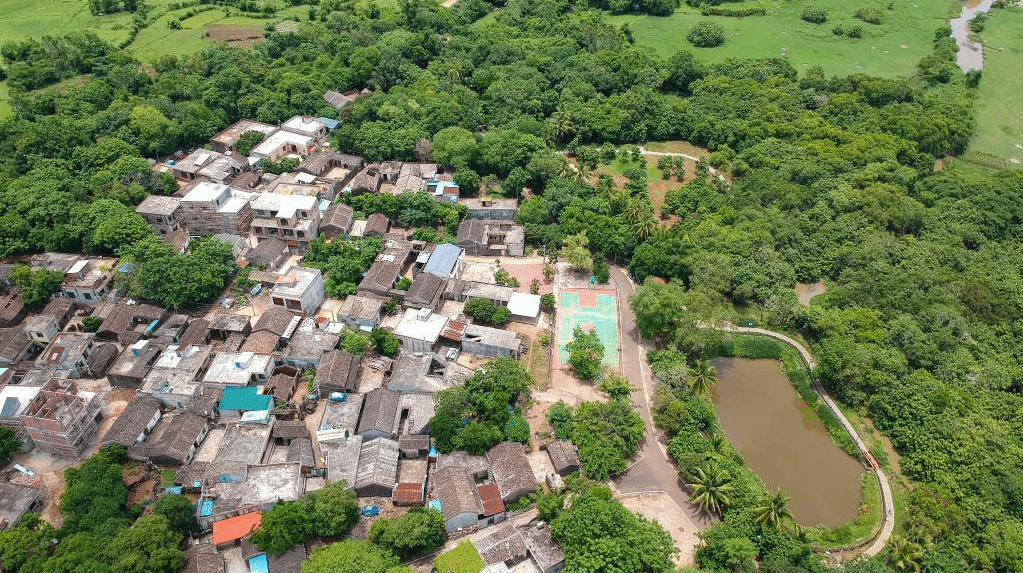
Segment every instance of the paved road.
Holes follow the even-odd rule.
[[[647,367],[646,352],[649,348],[637,330],[633,313],[628,303],[628,297],[635,287],[622,270],[616,267],[611,267],[611,278],[618,291],[619,317],[619,339],[621,346],[622,373],[636,389],[631,396],[646,426],[646,437],[641,446],[642,458],[626,471],[617,481],[617,487],[623,493],[659,491],[667,493],[682,511],[684,520],[684,529],[689,532],[707,529],[714,522],[692,504],[675,468],[668,460],[667,454],[658,438],[659,431],[654,427],[649,405],[654,391],[653,382]],[[693,548],[679,548],[684,553],[691,552]]]

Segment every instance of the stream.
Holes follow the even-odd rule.
[[[973,70],[981,70],[983,66],[983,52],[982,45],[969,39],[969,22],[977,13],[988,12],[994,0],[968,0],[964,5],[959,16],[950,20],[952,36],[956,41],[958,46],[957,59],[958,66],[965,72]]]

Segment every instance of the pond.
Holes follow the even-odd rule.
[[[750,468],[761,477],[769,490],[782,489],[791,499],[789,506],[799,524],[809,526],[822,525],[836,527],[855,519],[861,499],[859,479],[864,470],[862,465],[834,444],[815,411],[801,399],[776,360],[756,360],[737,358],[717,358],[713,363],[717,370],[717,387],[714,398],[716,410],[726,435],[738,448]]]
[[[956,41],[958,46],[957,57],[957,63],[963,72],[983,69],[983,50],[982,45],[969,39],[969,21],[979,13],[989,11],[995,0],[968,0],[964,5],[959,16],[950,20],[952,36]]]

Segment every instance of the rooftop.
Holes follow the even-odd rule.
[[[425,272],[421,272],[414,279],[409,289],[405,298],[405,303],[411,306],[433,307],[439,299],[446,285],[446,279],[431,273]]]
[[[264,157],[272,154],[281,147],[287,144],[292,144],[304,149],[314,144],[316,139],[307,135],[295,133],[286,130],[282,130],[271,134],[249,152],[251,157]]]
[[[419,391],[432,393],[450,387],[444,381],[443,376],[447,363],[443,358],[432,352],[401,352],[392,367],[388,387],[406,392]]]
[[[251,209],[259,211],[269,211],[274,213],[274,216],[282,218],[290,218],[294,216],[300,211],[312,212],[316,209],[318,201],[316,196],[273,193],[262,193],[250,203]]]
[[[279,306],[271,306],[258,318],[251,332],[266,331],[271,332],[279,337],[282,336],[291,324],[299,316]]]
[[[482,484],[477,486],[477,490],[483,507],[482,515],[487,516],[496,515],[505,511],[505,506],[497,484]]]
[[[176,414],[164,416],[147,440],[147,444],[151,446],[149,457],[160,456],[172,458],[183,464],[189,452],[197,438],[208,425],[207,416],[189,411],[180,411]]]
[[[517,337],[516,333],[512,331],[488,327],[474,324],[466,325],[463,337],[463,344],[467,341],[480,343],[488,346],[500,348],[515,352],[520,348],[521,342]]]
[[[228,542],[239,540],[246,536],[253,531],[259,528],[262,516],[261,512],[255,511],[218,521],[213,523],[213,536],[212,541],[214,545],[218,545]]]
[[[314,320],[306,318],[302,322],[296,332],[292,335],[291,340],[285,352],[285,356],[296,358],[305,358],[319,360],[323,354],[338,347],[339,335],[317,328]]]
[[[5,482],[0,482],[0,521],[4,522],[9,526],[17,522],[31,507],[39,498],[42,490],[32,487]]]
[[[245,387],[229,386],[224,389],[223,395],[219,403],[219,410],[261,411],[273,409],[273,401],[272,397],[268,395],[258,394],[256,387]]]
[[[351,391],[355,389],[361,364],[361,358],[342,350],[333,350],[322,355],[319,364],[314,381],[317,387],[330,391]]]
[[[299,298],[309,289],[312,284],[318,280],[322,280],[322,275],[320,270],[306,267],[294,266],[287,270],[275,286],[271,290],[272,296],[281,296],[295,298]]]
[[[309,116],[296,115],[290,118],[282,124],[282,128],[304,134],[310,135],[314,135],[319,131],[326,128],[325,124],[317,119]]]
[[[463,251],[460,247],[449,243],[444,243],[436,246],[423,271],[429,273],[447,277],[453,276],[455,272],[458,260]]]
[[[250,329],[250,317],[245,315],[231,314],[217,314],[209,324],[209,330],[218,330],[230,332],[245,332]]]
[[[40,363],[72,366],[93,342],[95,336],[90,333],[60,332],[53,339],[39,360]]]
[[[468,513],[479,515],[483,509],[476,489],[474,480],[468,469],[461,467],[449,467],[435,470],[432,474],[434,492],[440,501],[443,513],[447,519],[461,514]]]
[[[0,419],[9,419],[14,418],[23,412],[37,395],[38,395],[42,388],[38,386],[8,385],[3,386],[0,390]]]
[[[563,551],[553,539],[548,525],[541,522],[534,525],[520,529],[521,534],[530,555],[542,571],[547,571],[564,561],[565,557]]]
[[[124,410],[102,437],[102,444],[119,444],[126,447],[130,446],[144,437],[144,433],[149,429],[148,425],[153,418],[161,409],[161,403],[159,399],[147,394],[139,394],[126,406]]]
[[[257,374],[269,374],[273,364],[272,356],[265,354],[256,354],[252,352],[222,352],[215,355],[203,379],[204,383],[220,384],[240,386],[247,386]]]
[[[513,292],[510,297],[508,304],[508,308],[512,315],[531,317],[539,316],[541,296],[537,295],[518,292]]]
[[[351,437],[355,435],[359,416],[363,401],[363,394],[348,394],[348,399],[344,402],[327,401],[323,413],[317,435],[317,439],[322,442],[328,439]]]
[[[486,564],[501,563],[517,563],[526,557],[526,545],[520,533],[511,524],[505,523],[495,528],[491,533],[473,542]]]
[[[428,309],[407,309],[394,331],[395,336],[425,341],[434,344],[437,340],[449,320],[447,316],[437,314]]]
[[[211,141],[227,145],[231,145],[243,134],[248,131],[258,131],[266,135],[272,134],[280,129],[276,126],[247,119],[241,119],[211,138]]]
[[[368,442],[363,441],[360,451],[358,465],[354,487],[358,489],[370,486],[379,486],[393,489],[397,482],[397,476],[399,453],[397,442],[389,439],[377,439]]]
[[[219,448],[214,458],[215,463],[235,462],[243,464],[257,464],[261,462],[264,451],[269,441],[273,424],[264,425],[260,424],[244,424],[234,423],[227,426]]]
[[[344,441],[325,443],[321,443],[321,447],[327,468],[327,478],[328,482],[346,481],[349,488],[353,488],[356,481],[359,456],[362,444],[362,436],[354,436]]]
[[[376,388],[365,395],[363,410],[359,420],[357,431],[360,435],[372,431],[376,431],[389,435],[393,432],[398,412],[399,400],[399,394],[385,388]]]
[[[378,299],[355,295],[351,295],[346,298],[339,307],[337,311],[337,316],[352,317],[353,319],[366,320],[378,320],[384,303]]]
[[[424,497],[424,483],[409,482],[405,483],[398,483],[395,487],[392,494],[392,500],[395,504],[412,505],[422,504]]]
[[[168,216],[173,215],[178,208],[181,202],[180,198],[170,196],[148,195],[136,208],[136,213],[147,215]]]
[[[502,497],[506,498],[518,491],[535,489],[537,481],[524,451],[522,444],[515,442],[501,442],[489,450],[487,454],[487,459],[491,467],[494,480],[501,490]]]

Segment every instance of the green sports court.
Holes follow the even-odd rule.
[[[561,292],[558,316],[558,362],[563,365],[568,363],[568,352],[564,346],[572,340],[574,329],[581,326],[584,330],[594,329],[605,348],[603,364],[610,367],[617,367],[619,363],[619,342],[617,316],[617,306],[614,291],[604,290],[580,290]]]

